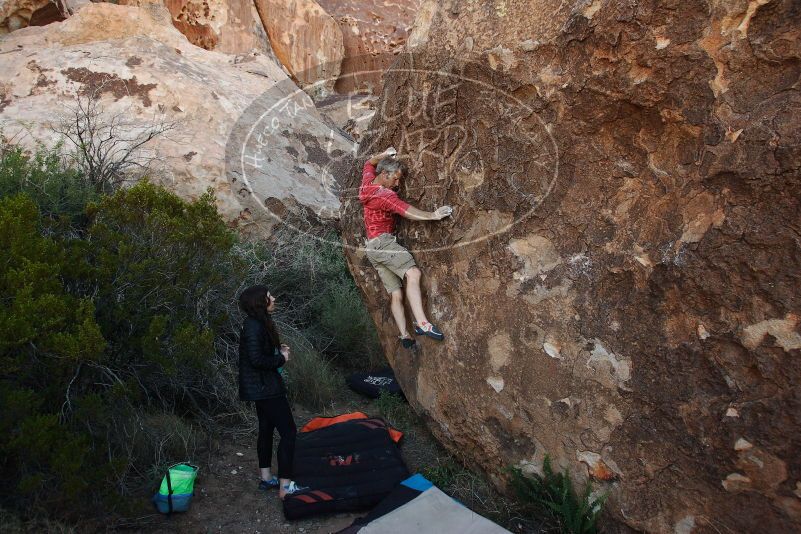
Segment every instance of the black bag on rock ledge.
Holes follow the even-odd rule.
[[[378,398],[382,391],[402,396],[404,395],[399,385],[391,368],[388,367],[380,370],[363,373],[355,373],[350,375],[346,378],[346,382],[349,387],[356,392],[371,398]]]

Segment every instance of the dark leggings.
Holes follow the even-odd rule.
[[[259,427],[257,446],[258,459],[260,468],[271,468],[274,429],[278,430],[280,437],[277,453],[278,470],[276,475],[280,478],[291,479],[292,475],[295,441],[297,431],[289,403],[286,396],[255,401]]]

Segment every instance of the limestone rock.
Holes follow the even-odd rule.
[[[376,95],[380,93],[383,72],[392,64],[396,55],[403,49],[416,14],[423,0],[381,0],[366,2],[359,0],[318,0],[321,6],[338,21],[343,34],[344,54],[340,76],[335,86],[336,91],[340,93],[350,93],[358,91],[369,91]]]
[[[649,532],[793,532],[801,530],[795,486],[800,470],[798,391],[801,375],[801,299],[801,245],[798,215],[801,211],[801,12],[794,0],[664,3],[591,0],[508,0],[495,2],[427,1],[405,52],[384,77],[384,91],[344,189],[342,226],[352,270],[363,290],[387,355],[410,402],[444,443],[498,477],[508,465],[540,466],[546,453],[582,483],[600,458],[618,480],[594,483],[609,492],[608,515],[632,528]],[[412,358],[399,347],[386,293],[360,250],[363,227],[361,206],[355,195],[364,156],[393,145],[411,170],[399,194],[426,211],[446,203],[455,207],[452,218],[428,223],[400,222],[398,233],[423,271],[425,303],[431,319],[445,334],[444,342],[420,341],[420,354]],[[498,338],[510,340],[505,366],[494,365],[490,349]],[[749,450],[733,446],[742,436],[755,446]]]
[[[314,0],[255,0],[256,6],[276,56],[302,88],[319,82],[312,91],[326,94],[332,90],[340,71],[340,67],[344,54],[342,33],[336,21]]]
[[[119,0],[118,4],[138,6],[150,3],[163,3],[171,13],[174,26],[194,44],[205,49],[235,54],[248,53],[254,48],[268,55],[272,52],[267,36],[253,2],[241,0]]]
[[[318,114],[309,98],[296,87],[273,61],[258,52],[245,56],[232,56],[192,46],[172,25],[170,13],[161,5],[133,7],[101,3],[86,6],[65,21],[38,28],[28,27],[0,39],[0,126],[5,136],[33,144],[37,139],[52,145],[57,139],[50,127],[75,101],[76,96],[99,89],[101,106],[107,115],[122,115],[132,130],[149,127],[155,121],[175,121],[176,129],[148,145],[156,164],[152,177],[186,198],[194,198],[213,186],[221,213],[234,226],[264,233],[274,227],[276,217],[313,214],[323,222],[338,217],[339,200],[323,178],[324,168],[308,155],[349,150],[352,145]],[[257,141],[246,134],[266,121],[277,128],[256,130]],[[236,163],[249,157],[255,162],[245,171]],[[268,110],[282,103],[280,114],[270,115]]]

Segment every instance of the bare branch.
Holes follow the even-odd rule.
[[[77,95],[75,101],[58,120],[52,130],[67,140],[72,147],[71,161],[98,190],[105,192],[112,191],[131,178],[138,178],[151,170],[150,165],[157,158],[145,151],[145,147],[155,139],[176,128],[177,122],[154,116],[150,123],[145,125],[127,119],[124,112],[106,113],[100,105],[100,99],[104,86],[112,80],[109,79]]]

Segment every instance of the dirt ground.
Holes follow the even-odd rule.
[[[244,439],[239,442],[225,443],[215,455],[210,465],[202,465],[195,486],[195,496],[188,512],[167,517],[156,513],[152,518],[146,518],[153,522],[143,531],[159,534],[174,533],[292,533],[323,534],[338,531],[351,523],[360,514],[341,514],[290,522],[284,519],[277,489],[267,492],[258,490],[257,461],[254,436],[250,439]]]
[[[256,433],[254,428],[250,434],[228,442],[217,442],[208,456],[209,460],[199,463],[200,470],[195,486],[195,496],[188,512],[175,514],[169,517],[156,513],[137,518],[134,524],[122,530],[156,534],[177,533],[289,533],[322,534],[336,532],[349,525],[355,518],[367,513],[329,515],[290,522],[285,519],[276,489],[266,492],[257,489],[258,479],[256,448]],[[416,472],[421,466],[442,454],[431,436],[419,428],[408,428],[401,449],[410,472]],[[373,415],[380,415],[369,400],[349,394],[344,400],[320,413],[313,413],[297,405],[292,408],[298,428],[317,415],[329,416],[358,410]]]

